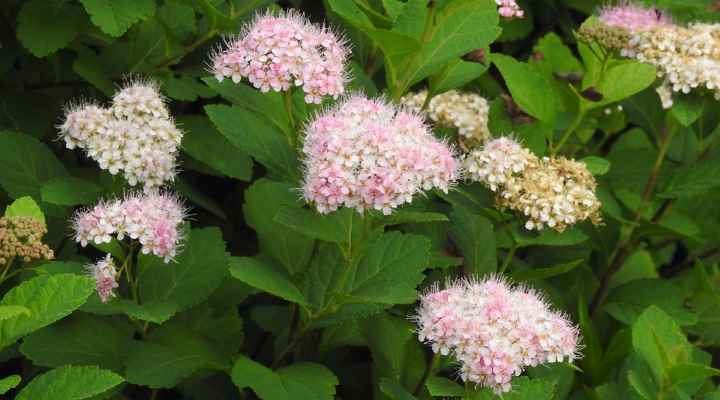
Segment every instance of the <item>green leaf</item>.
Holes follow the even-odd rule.
[[[82,204],[89,204],[95,202],[102,192],[102,188],[91,182],[70,176],[65,176],[53,179],[42,186],[41,191],[41,197],[43,201],[48,203],[65,206],[70,206]]]
[[[546,380],[538,379],[529,379],[525,377],[519,377],[512,380],[512,390],[504,395],[503,396],[503,400],[551,400],[555,398],[555,384]]]
[[[420,40],[424,30],[428,12],[427,0],[410,0],[405,3],[400,14],[396,17],[396,21],[393,27],[393,31],[412,37],[418,40]]]
[[[335,398],[335,388],[338,384],[338,380],[332,372],[322,365],[311,363],[296,363],[275,372],[241,354],[232,369],[231,375],[233,382],[239,389],[249,388],[253,390],[261,400],[330,400]]]
[[[96,366],[65,366],[50,371],[36,377],[25,386],[17,396],[17,400],[54,400],[58,399],[69,400],[83,400],[104,393],[125,381],[121,376],[110,371],[102,369]]]
[[[367,217],[352,209],[347,208],[343,208],[329,214],[322,215],[313,210],[295,207],[283,206],[278,211],[273,219],[277,223],[309,237],[335,243],[347,243],[351,242],[358,228],[367,222]]]
[[[77,45],[76,50],[78,54],[77,58],[73,62],[72,67],[74,72],[90,83],[103,93],[106,97],[112,97],[115,91],[115,87],[112,80],[112,74],[103,62],[104,60],[92,50],[81,45]]]
[[[254,182],[244,193],[245,203],[243,207],[243,213],[246,221],[257,233],[261,252],[274,258],[292,275],[304,271],[308,264],[312,255],[314,240],[303,234],[290,229],[274,221],[275,216],[281,208],[286,207],[298,209],[302,206],[293,186],[288,183],[271,181],[266,179],[261,179]]]
[[[217,130],[207,117],[195,115],[178,118],[178,122],[185,132],[182,142],[182,149],[193,158],[211,167],[227,176],[248,182],[252,176],[252,160]]]
[[[477,49],[484,48],[497,38],[500,32],[498,25],[498,16],[492,0],[461,0],[453,2],[441,10],[436,17],[435,26],[428,42],[424,43],[417,55],[408,63],[404,74],[404,89],[441,69],[444,65],[460,56]]]
[[[679,384],[694,380],[702,380],[714,376],[720,375],[720,370],[706,365],[695,363],[685,363],[683,364],[675,365],[669,370],[668,374],[669,378],[673,385],[679,385]]]
[[[668,371],[674,365],[687,362],[689,358],[690,347],[686,337],[672,318],[656,306],[650,306],[638,317],[632,327],[632,339],[633,349],[646,363],[653,373],[656,382],[663,382]]]
[[[41,197],[41,187],[47,182],[57,177],[66,176],[66,171],[63,165],[46,146],[30,136],[19,133],[5,132],[0,132],[0,168],[3,172],[0,176],[0,185],[13,199],[28,195],[36,199]]]
[[[570,246],[579,244],[585,242],[589,237],[577,228],[570,228],[561,233],[550,229],[546,229],[538,233],[525,230],[524,227],[518,227],[513,232],[513,236],[519,248],[522,247],[537,245],[552,246]]]
[[[41,221],[44,225],[46,222],[44,214],[35,201],[30,196],[25,196],[17,199],[5,209],[5,216],[10,217],[31,217]]]
[[[294,182],[298,181],[300,168],[294,151],[290,146],[284,133],[263,117],[246,109],[237,106],[213,105],[207,105],[205,110],[211,120],[222,134],[233,144],[254,158],[279,177]]]
[[[226,79],[219,83],[215,77],[207,77],[202,79],[209,87],[224,98],[236,105],[260,114],[264,116],[284,132],[290,132],[290,123],[286,109],[285,109],[283,96],[280,93],[272,92],[263,93],[256,89],[242,82],[236,83],[229,79]]]
[[[580,162],[584,163],[590,172],[594,175],[598,176],[605,175],[610,169],[610,162],[603,158],[595,156],[587,156],[580,160]]]
[[[257,288],[289,301],[303,305],[308,303],[302,294],[292,281],[285,271],[279,269],[270,264],[264,263],[256,258],[244,257],[232,257],[230,260],[230,272],[232,276],[249,285]]]
[[[104,32],[111,36],[118,37],[122,35],[134,24],[145,18],[152,16],[155,12],[155,0],[149,0],[118,1],[108,0],[79,0],[83,5],[90,16],[92,22]]]
[[[201,326],[207,324],[208,320],[191,318],[195,321],[186,322],[180,315],[151,332],[142,342],[136,341],[132,343],[126,363],[125,375],[130,383],[156,388],[171,388],[175,386],[183,379],[204,368],[218,371],[230,369],[230,355],[220,345],[209,338],[207,329],[213,328]],[[192,325],[197,323],[199,327]]]
[[[210,98],[215,96],[215,92],[202,83],[196,78],[194,76],[184,75],[177,77],[173,74],[169,74],[166,78],[163,83],[161,88],[163,92],[173,99],[192,102],[198,100],[198,98]]]
[[[591,380],[595,381],[599,379],[599,375],[602,371],[603,353],[603,349],[595,326],[589,314],[587,302],[583,296],[578,300],[578,320],[583,339],[583,343],[585,347],[583,350],[582,366],[587,372]]]
[[[384,225],[397,225],[409,223],[421,223],[444,222],[448,222],[449,220],[445,214],[433,212],[407,211],[401,209],[395,211],[390,215],[382,218],[381,223]]]
[[[568,272],[583,264],[583,259],[573,261],[545,268],[531,268],[511,273],[512,280],[518,282],[545,279],[563,274]]]
[[[716,156],[683,166],[674,170],[670,179],[664,188],[658,195],[660,198],[679,198],[690,197],[700,195],[720,186],[720,156]]]
[[[501,54],[492,54],[492,61],[498,68],[503,77],[514,100],[521,109],[537,119],[550,124],[554,124],[557,108],[554,96],[547,96],[548,93],[553,93],[553,88],[542,74],[529,64],[518,61],[511,57]]]
[[[533,57],[531,63],[535,65],[548,76],[551,76],[553,72],[562,74],[579,73],[585,72],[583,66],[573,54],[570,48],[565,45],[560,37],[556,33],[552,32],[542,37],[533,48],[534,53],[542,57]]]
[[[145,256],[146,263],[140,276],[140,297],[143,302],[142,307],[153,307],[158,303],[177,312],[185,309],[201,302],[208,298],[228,274],[227,270],[228,260],[225,251],[225,244],[218,228],[205,228],[189,231],[182,253],[176,258],[176,262],[164,263],[160,258],[152,256]]]
[[[702,114],[704,107],[703,97],[694,92],[689,94],[674,94],[673,99],[673,105],[670,112],[681,125],[687,127],[691,126]]]
[[[603,97],[599,102],[593,102],[583,99],[583,103],[582,107],[586,109],[593,109],[628,98],[640,92],[651,85],[656,79],[656,70],[654,66],[647,64],[634,61],[624,60],[614,65],[607,69],[598,83],[596,89]]]
[[[414,302],[417,297],[416,288],[424,278],[423,270],[428,266],[430,243],[428,239],[417,235],[404,235],[397,232],[390,232],[378,236],[375,240],[371,241],[364,256],[360,261],[347,288],[347,292],[355,301],[394,304],[409,304]]]
[[[401,385],[393,380],[388,378],[382,378],[380,381],[380,390],[394,400],[416,400],[416,398],[406,389]]]
[[[492,223],[485,217],[475,214],[462,207],[454,207],[451,216],[452,224],[450,230],[451,238],[459,248],[464,258],[464,264],[468,271],[466,272],[479,276],[494,273],[497,269],[497,262],[496,245],[494,231]]]
[[[430,91],[433,95],[457,88],[461,87],[478,78],[484,74],[489,66],[478,62],[469,62],[461,59],[457,59],[448,63],[441,71],[431,77],[429,81]]]
[[[653,305],[673,317],[676,322],[682,326],[697,323],[697,317],[686,308],[682,291],[667,280],[661,279],[638,279],[613,289],[609,295],[605,305],[603,309],[616,319],[631,326],[647,307]]]
[[[76,38],[85,22],[82,10],[64,0],[31,0],[24,3],[17,16],[17,36],[21,43],[36,57],[45,57],[66,46]]]
[[[81,313],[70,317],[35,332],[25,338],[20,348],[21,352],[37,366],[58,367],[65,365],[96,365],[100,367],[116,371],[122,371],[134,330],[128,325],[114,324],[109,321],[96,316]]]
[[[0,321],[24,315],[30,317],[31,313],[29,309],[23,306],[11,305],[4,305],[0,307]]]
[[[37,276],[9,290],[0,302],[0,306],[8,305],[21,306],[26,308],[30,311],[30,315],[21,315],[0,321],[0,348],[12,344],[19,338],[63,318],[82,305],[95,289],[94,281],[89,277],[67,274]]]
[[[464,387],[456,382],[446,378],[434,376],[430,376],[427,380],[425,384],[430,394],[434,397],[462,397],[465,393]]]
[[[4,378],[0,379],[0,395],[5,394],[9,391],[17,386],[21,381],[20,375],[11,375]]]

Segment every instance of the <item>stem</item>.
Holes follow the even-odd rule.
[[[293,109],[293,105],[292,90],[288,90],[283,92],[284,102],[285,108],[288,115],[290,126],[290,131],[288,137],[289,144],[293,148],[295,147],[296,137],[297,133],[294,118]]]
[[[302,328],[298,331],[295,337],[278,355],[273,362],[270,367],[271,369],[275,369],[285,356],[291,351],[299,344],[301,340],[304,336],[308,329],[309,323]]]
[[[512,261],[516,252],[518,247],[517,244],[513,244],[504,260],[504,261],[499,271],[500,274],[503,274],[506,270]]]
[[[425,370],[424,374],[421,380],[417,384],[414,389],[412,394],[417,397],[428,378],[434,374],[440,364],[441,358],[439,353],[433,353],[433,355]]]
[[[571,135],[577,128],[580,124],[585,114],[585,110],[580,110],[576,115],[570,126],[565,130],[560,140],[554,148],[551,148],[551,155],[555,155],[560,150]]]
[[[618,272],[627,258],[635,249],[640,242],[640,238],[635,230],[646,208],[650,202],[662,165],[676,129],[673,128],[669,129],[665,128],[659,143],[659,152],[645,186],[641,201],[636,212],[628,235],[629,237],[614,254],[605,272],[601,278],[600,285],[590,305],[590,312],[593,316],[605,300],[608,293],[610,280],[614,274]],[[651,223],[657,223],[670,207],[670,203],[663,205],[651,219]]]

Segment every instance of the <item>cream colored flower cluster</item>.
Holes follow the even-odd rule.
[[[482,149],[477,149],[468,154],[464,161],[465,170],[470,179],[483,183],[497,194],[497,202],[499,206],[522,213],[528,218],[525,227],[530,230],[540,230],[546,227],[562,232],[570,225],[589,219],[595,224],[601,223],[600,211],[601,204],[595,195],[596,181],[583,163],[561,157],[547,157],[539,158],[510,138],[502,137],[489,141]]]
[[[425,112],[432,121],[440,126],[457,128],[460,136],[470,145],[479,144],[489,137],[488,122],[489,104],[483,97],[475,93],[452,90],[432,97]],[[427,89],[419,92],[406,95],[401,100],[402,104],[416,112],[420,112],[428,94]]]
[[[720,24],[695,23],[687,26],[662,26],[647,30],[643,30],[632,33],[626,46],[621,50],[621,54],[658,67],[658,75],[665,79],[658,90],[664,108],[670,108],[673,104],[671,92],[687,94],[694,89],[703,87],[714,92],[715,98],[720,100]]]

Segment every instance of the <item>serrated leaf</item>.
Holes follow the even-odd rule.
[[[443,9],[436,17],[435,27],[429,41],[423,45],[415,58],[407,65],[405,73],[405,83],[403,89],[438,71],[443,66],[450,61],[468,52],[487,46],[498,37],[500,30],[498,26],[498,16],[490,0],[462,0],[453,2]]]
[[[389,397],[394,400],[416,400],[416,398],[405,388],[397,382],[391,379],[387,378],[382,378],[380,381],[380,389],[383,393]]]
[[[63,0],[31,0],[24,3],[17,17],[17,36],[21,43],[36,57],[45,57],[68,45],[79,33],[84,21],[82,10]]]
[[[30,310],[27,307],[15,305],[2,305],[0,308],[0,320],[4,320],[16,317],[23,315],[30,316],[31,314]]]
[[[307,236],[285,227],[274,220],[275,216],[281,208],[286,207],[298,209],[302,206],[293,186],[288,183],[271,181],[266,179],[256,180],[244,193],[245,201],[243,211],[247,224],[257,232],[261,252],[276,259],[292,275],[305,270],[310,260],[315,241]]]
[[[21,381],[20,375],[11,375],[4,378],[0,379],[0,395],[4,394],[17,386]]]
[[[379,236],[370,243],[364,256],[359,263],[351,281],[347,287],[347,292],[355,301],[394,304],[409,304],[415,301],[417,297],[416,288],[424,278],[423,271],[428,265],[430,243],[426,238],[416,235],[404,235],[397,232],[389,232]]]
[[[114,0],[79,0],[83,5],[90,16],[92,22],[104,32],[111,36],[118,37],[122,35],[134,24],[154,14],[156,5],[154,0],[112,1]]]
[[[669,181],[658,196],[662,198],[680,198],[696,196],[706,193],[710,190],[720,186],[720,155],[683,166],[674,170]]]
[[[82,305],[95,289],[94,281],[88,277],[69,274],[59,274],[50,276],[46,275],[36,277],[24,282],[10,290],[0,302],[0,306],[8,305],[21,306],[30,310],[30,315],[21,315],[0,321],[0,347],[4,347],[13,343],[19,338],[50,324],[66,316]]]
[[[697,322],[697,317],[686,308],[682,292],[679,288],[675,287],[671,281],[660,279],[638,279],[629,282],[612,290],[609,295],[605,305],[603,309],[616,319],[631,326],[647,307],[653,305],[671,316],[681,325],[691,325]]]
[[[456,382],[446,378],[436,376],[432,376],[427,379],[425,384],[430,394],[434,397],[462,397],[465,393],[465,388]]]
[[[102,188],[95,184],[86,180],[77,178],[70,176],[65,176],[53,179],[43,185],[41,189],[41,197],[44,202],[65,206],[70,206],[82,204],[89,204],[95,202],[102,192]]]
[[[65,176],[66,171],[64,166],[46,146],[30,136],[19,133],[5,132],[0,132],[0,168],[3,172],[0,176],[0,185],[13,199],[28,195],[36,199],[41,198],[41,187],[47,182],[55,178]]]
[[[41,221],[44,225],[46,222],[44,214],[35,201],[30,196],[24,196],[17,199],[5,209],[5,216],[10,217],[31,217]]]
[[[430,78],[429,83],[431,93],[434,95],[450,90],[461,87],[482,76],[488,70],[488,65],[477,62],[473,62],[465,61],[461,59],[457,59],[448,63],[444,68]]]
[[[487,218],[473,213],[462,207],[454,207],[451,216],[452,224],[450,230],[451,238],[461,251],[464,258],[464,264],[468,272],[477,276],[482,276],[488,274],[495,273],[497,269],[497,263],[496,244],[494,230],[492,223]]]
[[[656,306],[650,306],[638,317],[632,327],[632,339],[633,349],[646,363],[653,373],[656,382],[663,382],[668,371],[674,365],[688,361],[690,354],[690,347],[686,337],[672,318]]]
[[[128,382],[153,388],[171,388],[177,385],[182,379],[203,368],[215,370],[227,370],[230,366],[230,356],[218,345],[210,340],[197,329],[190,326],[183,320],[176,317],[150,333],[144,341],[133,342],[130,348],[126,364],[125,374]]]
[[[58,399],[69,400],[80,400],[87,399],[105,392],[122,383],[124,379],[120,376],[110,371],[94,366],[65,366],[50,371],[36,377],[25,386],[17,396],[17,400],[54,400]]]
[[[303,208],[287,206],[283,206],[278,210],[273,219],[277,223],[309,237],[335,243],[350,243],[362,227],[368,223],[368,218],[352,209],[347,208],[343,208],[329,214],[322,215],[313,210]]]
[[[178,117],[178,123],[185,132],[182,142],[182,147],[185,152],[195,159],[202,162],[227,176],[248,182],[252,176],[252,160],[219,132],[206,116],[189,116]]]
[[[691,126],[702,114],[704,107],[704,102],[702,96],[696,93],[684,94],[678,94],[673,95],[673,105],[670,112],[681,125],[687,127]]]
[[[668,372],[669,378],[673,385],[677,385],[694,380],[702,380],[714,376],[720,375],[720,370],[706,365],[695,363],[683,363],[672,367]]]
[[[605,71],[597,85],[594,89],[602,95],[602,100],[595,102],[591,102],[583,98],[581,107],[588,109],[592,109],[604,106],[608,104],[616,102],[632,96],[647,88],[655,81],[657,76],[655,67],[649,64],[642,63],[635,61],[624,60],[612,66]]]
[[[513,236],[518,246],[521,247],[537,245],[554,246],[570,246],[579,244],[588,240],[588,236],[580,230],[576,228],[570,228],[561,233],[547,228],[539,233],[528,231],[523,227],[519,227],[513,231]]]
[[[237,106],[213,105],[207,105],[205,110],[211,120],[222,134],[233,144],[250,155],[274,174],[289,181],[294,182],[299,180],[299,163],[294,151],[288,143],[288,139],[283,132],[262,116]]]
[[[182,253],[176,257],[176,261],[166,264],[159,258],[151,256],[143,259],[148,263],[143,266],[143,271],[139,278],[140,282],[139,289],[142,307],[153,307],[160,304],[165,308],[173,309],[178,312],[201,302],[208,298],[228,274],[227,269],[228,261],[225,251],[225,244],[218,228],[203,228],[190,231]]]
[[[257,288],[289,301],[303,305],[307,305],[307,301],[299,290],[290,279],[287,273],[275,267],[270,264],[264,263],[256,258],[244,257],[232,257],[230,260],[230,272],[232,276],[244,282],[249,285]]]
[[[95,316],[81,313],[53,324],[35,332],[25,338],[20,348],[21,352],[37,366],[58,367],[65,365],[94,365],[116,371],[121,371],[135,330],[129,329],[121,329],[119,325],[115,325],[108,321]]]
[[[241,354],[232,369],[231,376],[234,384],[241,389],[250,388],[257,394],[260,399],[267,400],[332,400],[335,395],[335,386],[339,383],[334,374],[322,365],[311,363],[296,363],[275,372]]]
[[[583,259],[577,260],[549,267],[541,268],[532,268],[511,273],[510,275],[513,281],[521,282],[524,281],[545,279],[563,274],[568,272],[583,264]]]
[[[540,120],[547,123],[554,124],[557,108],[555,97],[548,97],[547,93],[553,93],[553,88],[542,74],[529,64],[518,61],[511,57],[501,54],[492,54],[492,61],[499,69],[508,87],[513,99],[523,111]]]
[[[599,176],[606,174],[610,169],[610,162],[603,158],[595,156],[587,156],[580,160],[580,162],[584,163],[588,169],[588,171],[594,175]]]

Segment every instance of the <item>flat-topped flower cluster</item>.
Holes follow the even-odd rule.
[[[483,280],[461,279],[450,284],[444,289],[435,287],[421,297],[415,318],[418,325],[419,340],[430,344],[435,353],[454,356],[460,364],[460,375],[462,379],[492,389],[497,393],[510,391],[512,377],[521,374],[525,368],[545,363],[571,361],[578,357],[579,331],[565,315],[551,310],[546,302],[534,290],[523,287],[512,287],[499,278],[488,278]]]
[[[469,179],[481,182],[497,193],[497,203],[502,207],[522,213],[528,218],[525,227],[530,230],[534,229],[538,230],[548,227],[562,232],[569,226],[589,218],[595,224],[601,223],[600,210],[601,204],[595,194],[597,183],[585,164],[562,157],[537,157],[514,140],[508,137],[501,137],[487,142],[484,147],[474,150],[463,160]]]
[[[414,195],[422,191],[436,188],[446,192],[458,176],[459,164],[447,144],[435,138],[418,114],[395,106],[381,99],[369,99],[361,95],[354,95],[342,101],[332,108],[316,116],[306,127],[303,151],[305,172],[303,191],[305,199],[314,204],[319,212],[326,213],[334,211],[341,207],[349,207],[361,212],[374,209],[387,214],[400,205],[411,202]]]
[[[141,184],[148,189],[161,186],[168,182],[172,182],[176,174],[178,150],[183,134],[175,125],[163,98],[160,94],[157,84],[139,81],[128,84],[113,96],[112,105],[108,108],[89,103],[70,107],[60,128],[60,134],[69,149],[80,148],[92,159],[98,162],[101,168],[114,175],[122,172],[125,178],[131,186]]]
[[[181,225],[186,215],[186,210],[178,198],[170,193],[163,193],[155,191],[144,193],[133,193],[124,198],[108,202],[102,202],[89,209],[83,210],[75,215],[73,223],[76,241],[85,246],[90,242],[97,244],[109,243],[113,237],[121,240],[127,237],[136,240],[140,243],[142,254],[152,254],[161,258],[167,263],[177,254],[182,240]]]
[[[488,127],[488,120],[489,106],[487,100],[478,94],[470,92],[463,92],[456,90],[452,90],[433,96],[427,104],[427,109],[423,111],[422,109],[428,95],[428,90],[423,90],[416,93],[412,93],[403,97],[400,102],[405,106],[416,112],[423,112],[435,123],[440,126],[456,128],[461,138],[468,146],[472,146],[483,143],[490,135]]]
[[[290,10],[276,15],[269,14],[259,15],[254,22],[248,25],[238,37],[228,40],[224,47],[213,56],[211,69],[219,81],[229,77],[235,84],[246,78],[254,87],[264,92],[271,91],[286,91],[295,86],[303,88],[306,103],[320,103],[325,96],[337,97],[343,93],[347,77],[345,67],[349,52],[345,40],[326,27],[312,24],[302,14]]]

